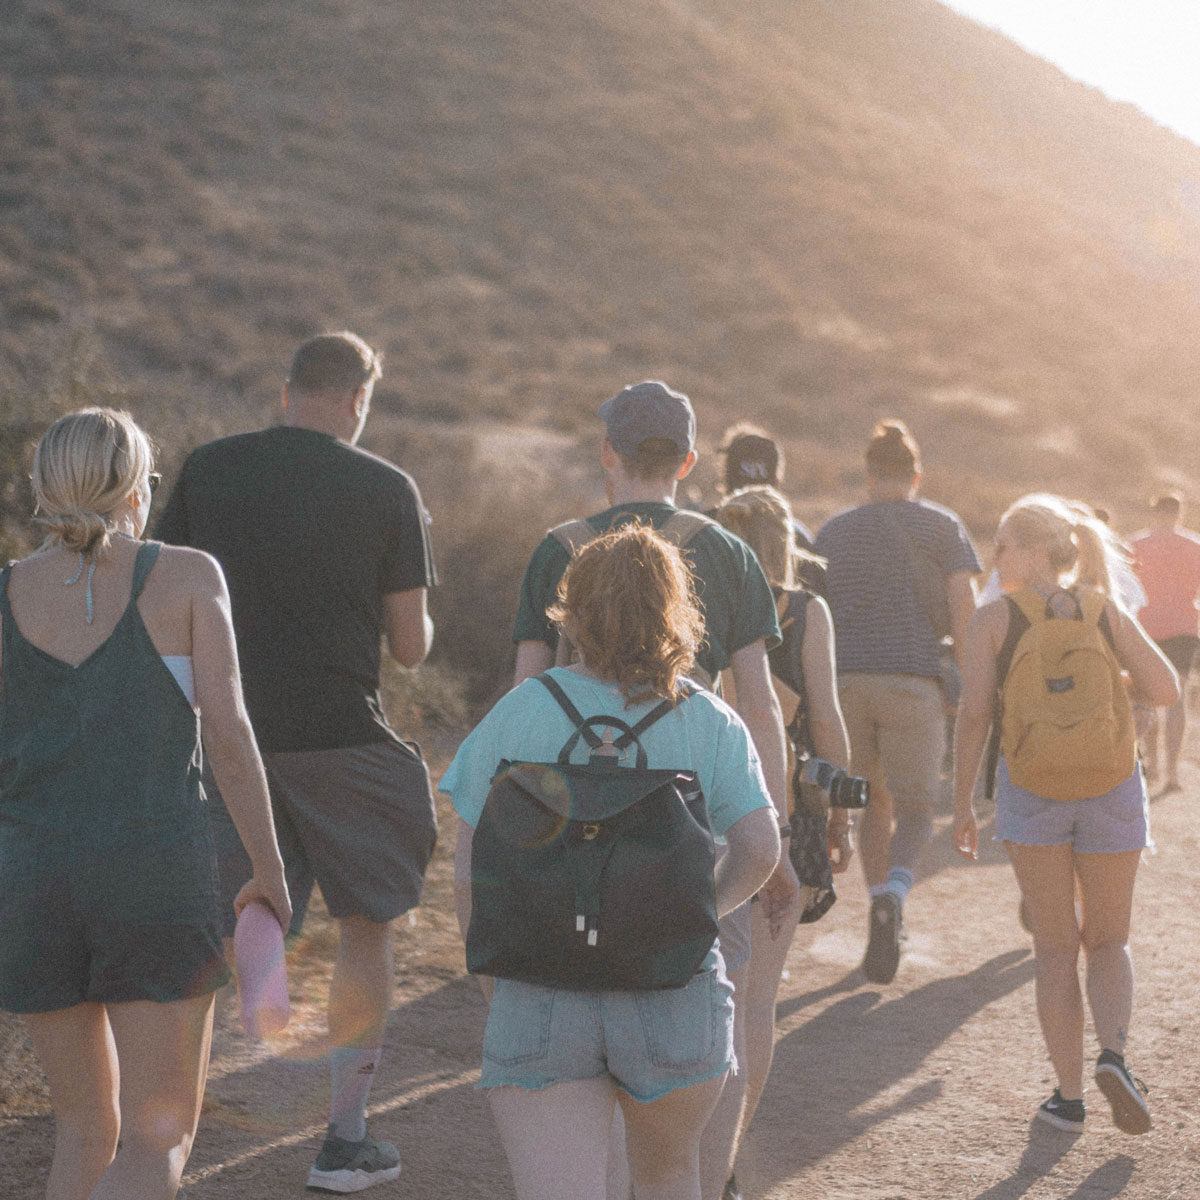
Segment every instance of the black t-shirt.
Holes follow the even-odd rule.
[[[271,752],[341,748],[385,740],[393,736],[381,711],[378,693],[382,634],[382,596],[437,583],[428,535],[428,518],[413,480],[392,464],[323,433],[296,427],[279,427],[211,442],[190,454],[155,531],[162,541],[202,549],[220,561],[228,582],[247,708],[261,748]]]

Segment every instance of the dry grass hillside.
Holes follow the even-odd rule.
[[[874,417],[905,415],[925,442],[929,493],[960,508],[983,537],[1003,503],[1037,485],[1109,502],[1127,527],[1148,490],[1164,482],[1195,489],[1200,361],[1200,151],[930,0],[443,0],[433,5],[401,0],[12,0],[0,25],[0,397],[7,419],[9,541],[22,512],[19,450],[50,413],[92,396],[130,405],[161,439],[167,471],[195,441],[264,419],[293,344],[321,328],[351,326],[387,349],[388,366],[368,444],[411,465],[434,513],[446,584],[439,602],[443,662],[473,669],[477,696],[501,677],[516,580],[529,547],[549,521],[587,502],[595,406],[625,381],[660,374],[693,394],[709,444],[733,416],[757,417],[780,433],[791,452],[790,488],[805,516],[818,520],[860,485],[859,448]],[[558,460],[571,464],[565,482],[546,472]]]

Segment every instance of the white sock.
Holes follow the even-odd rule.
[[[382,1053],[381,1048],[362,1049],[351,1047],[335,1047],[331,1053],[331,1079],[332,1101],[330,1113],[330,1123],[336,1136],[352,1142],[361,1141],[366,1135],[366,1110],[369,1094]]]
[[[895,896],[898,904],[901,908],[905,901],[906,897],[914,882],[913,872],[903,867],[892,867],[889,872],[888,880],[883,890]]]

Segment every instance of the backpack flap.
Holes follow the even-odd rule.
[[[1029,589],[1011,597],[1031,624],[1015,647],[1002,692],[1001,741],[1010,778],[1018,786],[1045,798],[1069,801],[1099,796],[1115,788],[1134,772],[1136,752],[1131,708],[1116,657],[1100,626],[1105,603],[1103,595],[1092,591],[1074,598],[1078,617],[1054,617],[1047,602]]]
[[[602,723],[627,731],[614,745],[619,750],[636,747],[639,764],[646,759],[635,732],[617,717],[581,719],[557,763],[500,762],[472,841],[472,914],[467,937],[467,966],[473,972],[583,990],[629,990],[685,986],[702,963],[716,937],[715,852],[704,796],[694,771],[619,766],[619,758],[599,751],[584,765],[563,761],[582,736],[595,749],[591,726]]]

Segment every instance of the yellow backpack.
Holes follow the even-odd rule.
[[[1010,645],[1016,636],[1009,665],[1001,683],[1000,740],[1011,782],[1047,799],[1068,801],[1100,796],[1120,784],[1135,771],[1136,747],[1131,706],[1114,650],[1105,610],[1105,596],[1098,591],[1058,592],[1048,601],[1032,589],[1024,589],[1007,597],[1010,604]],[[1073,604],[1075,617],[1059,616],[1063,602]]]

